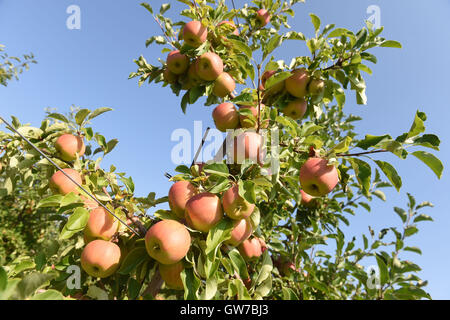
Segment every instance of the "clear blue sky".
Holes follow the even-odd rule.
[[[155,190],[160,197],[166,195],[170,185],[162,173],[174,171],[170,156],[175,143],[170,141],[171,132],[179,127],[193,131],[193,120],[202,120],[205,128],[212,125],[211,110],[199,104],[189,108],[186,116],[179,109],[179,98],[175,97],[167,90],[155,85],[138,88],[136,80],[127,80],[128,74],[136,69],[132,60],[142,54],[156,64],[160,47],[145,48],[145,39],[161,31],[146,10],[135,0],[97,1],[79,0],[0,0],[0,41],[11,55],[33,52],[39,64],[32,66],[31,71],[22,75],[19,82],[12,82],[8,88],[0,88],[0,115],[8,117],[15,114],[22,122],[38,125],[43,117],[45,107],[57,108],[61,112],[67,112],[70,105],[92,108],[108,106],[116,110],[94,121],[94,127],[109,139],[118,138],[120,143],[103,164],[113,164],[133,177],[139,196]],[[445,165],[449,163],[450,117],[449,103],[450,41],[450,4],[448,0],[423,1],[389,0],[311,0],[296,6],[297,16],[290,23],[295,29],[311,36],[313,31],[308,14],[312,12],[321,17],[323,25],[330,23],[357,31],[368,17],[366,10],[369,5],[378,5],[381,10],[381,21],[385,29],[384,37],[402,42],[404,49],[374,49],[380,63],[372,67],[375,75],[367,77],[369,106],[356,106],[353,94],[347,98],[346,111],[364,117],[357,127],[358,133],[379,135],[387,133],[396,136],[408,130],[417,108],[428,114],[427,131],[441,136],[442,148],[438,155]],[[434,217],[435,223],[423,223],[419,234],[413,237],[409,244],[421,246],[423,256],[410,256],[423,268],[422,277],[429,280],[428,290],[435,299],[450,299],[450,253],[448,237],[450,228],[448,167],[440,181],[421,163],[413,157],[402,162],[391,155],[379,155],[380,159],[392,162],[398,169],[404,185],[400,193],[389,191],[387,204],[375,199],[371,214],[361,209],[355,217],[351,217],[352,227],[347,230],[349,237],[367,232],[367,226],[371,225],[378,231],[381,227],[399,225],[399,219],[392,210],[393,206],[406,207],[406,191],[414,194],[419,202],[427,200],[435,203],[435,208],[424,211]],[[81,30],[66,29],[67,7],[73,3],[81,7]],[[276,51],[277,57],[290,60],[290,56],[296,49],[299,55],[306,51],[297,44]],[[151,0],[154,9],[164,2]],[[238,6],[246,1],[236,0]],[[174,7],[169,13],[175,15]],[[169,1],[178,8],[175,1]]]

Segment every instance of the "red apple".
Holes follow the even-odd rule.
[[[191,245],[191,238],[189,232],[183,224],[173,220],[163,220],[152,226],[147,232],[145,238],[145,244],[148,254],[154,259],[163,264],[174,264],[180,261],[185,257],[189,250]]]
[[[242,164],[244,160],[250,160],[259,163],[260,165],[263,163],[265,154],[264,145],[264,138],[259,134],[255,132],[248,131],[238,135],[235,139],[233,147],[234,155],[234,163]]]
[[[95,238],[95,239],[110,240],[113,236],[118,230],[119,224],[117,220],[108,212],[102,207],[98,207],[90,212],[89,218],[84,230],[85,235],[87,240]]]
[[[206,233],[218,223],[223,217],[223,213],[221,205],[220,200],[217,196],[211,193],[205,192],[206,193],[201,193],[190,198],[186,204],[186,218],[190,225],[195,229]]]
[[[186,203],[190,198],[194,196],[196,192],[196,188],[188,181],[178,181],[171,186],[168,196],[169,200],[169,205],[172,211],[177,217],[181,218],[185,218],[185,211]]]
[[[266,83],[268,79],[277,73],[277,71],[275,70],[271,70],[269,71],[265,71],[262,76],[261,79],[261,86],[260,90],[266,90]],[[271,87],[267,90],[266,94],[275,94],[281,92],[284,88],[285,86],[284,81],[280,81]]]
[[[258,259],[263,253],[261,243],[259,239],[255,237],[255,238],[245,240],[239,245],[238,249],[242,257],[247,261],[252,261]]]
[[[81,257],[81,265],[84,271],[88,274],[93,277],[105,278],[110,276],[118,269],[121,256],[121,252],[119,246],[111,242],[103,240],[94,240],[86,245],[82,252]]]
[[[179,50],[176,50],[169,53],[166,61],[168,70],[176,75],[180,75],[184,73],[188,69],[189,65],[189,59],[185,54],[181,54]]]
[[[215,53],[211,52],[206,52],[197,59],[196,64],[196,68],[197,74],[202,80],[209,81],[215,81],[223,72],[224,67],[223,62],[219,55]]]
[[[249,238],[253,231],[253,229],[251,223],[248,219],[243,219],[234,221],[234,227],[231,233],[231,238],[225,241],[228,244],[235,247],[241,244],[241,243]]]
[[[54,193],[58,193],[64,195],[66,195],[72,192],[78,194],[78,188],[76,184],[75,184],[60,171],[56,171],[53,175],[50,180],[49,184],[50,188]],[[80,174],[74,169],[67,168],[62,170],[81,186],[82,183],[82,179]]]
[[[166,284],[166,286],[172,289],[179,290],[185,289],[181,278],[181,273],[184,269],[184,266],[182,261],[177,262],[177,263],[169,265],[159,264],[159,271],[162,278]]]
[[[178,80],[178,76],[172,72],[167,68],[165,68],[163,74],[163,78],[166,83],[173,84],[177,82]]]
[[[239,195],[239,189],[238,185],[234,185],[234,186],[227,190],[224,194],[222,200],[223,208],[227,216],[233,219],[238,219],[236,220],[248,218],[253,212],[255,208],[255,204],[251,204]]]
[[[219,28],[220,26],[225,24],[231,26],[233,31],[232,32],[234,35],[239,36],[239,31],[237,27],[236,26],[233,21],[229,20],[225,20],[225,21],[220,22],[218,25]]]
[[[257,11],[257,15],[256,17],[257,21],[259,21],[260,26],[263,27],[267,25],[270,21],[271,20],[271,16],[269,12],[265,9],[261,9]]]
[[[295,70],[292,75],[292,76],[285,80],[285,85],[286,89],[289,93],[295,97],[300,98],[304,98],[308,93],[307,89],[310,78],[308,71],[304,68],[300,68],[302,69]]]
[[[183,29],[183,39],[189,46],[194,47],[198,47],[204,43],[207,39],[208,33],[208,29],[203,25],[201,21],[191,21],[187,23],[186,23]]]
[[[80,157],[84,155],[85,151],[85,145],[83,139],[83,137],[79,136],[75,136],[71,134],[63,134],[56,140],[55,147],[59,154],[62,160],[69,161],[73,161],[77,159],[77,152]]]
[[[240,124],[242,128],[251,128],[256,129],[258,125],[257,123],[258,115],[258,107],[256,106],[241,106],[240,109],[250,109],[251,112],[254,118],[255,119],[250,119],[249,117],[244,115],[240,115]],[[264,111],[265,107],[265,105],[261,103],[260,107],[260,111],[261,115]],[[265,127],[263,123],[261,127]]]
[[[339,178],[337,170],[334,165],[328,165],[328,161],[326,159],[316,158],[309,158],[301,168],[300,171],[300,178],[299,178],[302,189],[307,193],[313,196],[317,197],[321,197],[326,195],[332,191],[335,187],[339,181]]]
[[[234,91],[236,87],[236,83],[234,79],[226,72],[223,72],[223,73],[219,75],[215,81],[213,89],[213,93],[218,97],[223,98],[229,95]]]
[[[316,203],[315,198],[305,192],[306,191],[300,190],[301,195],[302,197],[301,201],[301,205],[305,206],[306,207],[310,208],[314,207]]]
[[[189,67],[187,77],[188,75],[188,81],[192,87],[195,87],[199,85],[202,81],[198,75],[197,72],[195,63],[192,63]]]
[[[221,104],[215,108],[212,114],[213,119],[217,129],[223,132],[227,132],[225,131],[235,129],[239,126],[239,114],[236,108],[232,103],[227,102]]]
[[[302,98],[289,102],[288,104],[282,111],[285,115],[290,117],[294,120],[298,120],[304,117],[305,114],[308,106],[306,100]]]

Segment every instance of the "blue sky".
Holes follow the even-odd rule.
[[[138,87],[136,80],[127,80],[129,73],[136,70],[133,60],[142,54],[151,62],[157,63],[161,47],[145,48],[145,39],[161,31],[148,13],[138,4],[142,1],[128,0],[107,1],[67,0],[0,0],[0,41],[11,55],[33,52],[39,63],[22,75],[19,82],[12,82],[8,88],[0,88],[0,115],[8,117],[15,114],[23,123],[39,125],[46,107],[56,108],[61,112],[67,112],[72,104],[93,109],[104,106],[113,107],[115,111],[95,120],[94,127],[109,139],[118,138],[120,142],[113,153],[104,161],[104,166],[114,163],[118,168],[133,177],[139,196],[154,191],[159,196],[165,196],[170,186],[163,172],[173,172],[174,166],[171,162],[171,150],[176,143],[169,140],[174,129],[183,128],[193,131],[193,122],[201,119],[205,128],[212,125],[211,110],[199,104],[189,107],[186,116],[180,111],[179,99],[158,85]],[[378,56],[379,64],[371,66],[375,75],[366,77],[369,100],[367,106],[357,106],[353,95],[348,96],[346,108],[347,112],[362,116],[364,120],[358,123],[357,132],[376,135],[389,134],[396,136],[408,130],[417,109],[428,113],[427,132],[439,135],[442,141],[441,150],[438,154],[445,166],[449,161],[450,117],[448,79],[450,64],[447,54],[450,50],[450,19],[450,2],[446,0],[425,1],[351,0],[311,0],[296,6],[297,16],[289,22],[294,29],[311,37],[313,30],[308,14],[315,13],[321,18],[323,25],[330,23],[356,31],[360,29],[368,17],[366,10],[372,4],[381,8],[381,23],[385,28],[384,37],[402,42],[403,49],[377,49],[372,51]],[[421,276],[429,281],[428,290],[435,299],[450,299],[450,279],[446,273],[450,268],[450,250],[447,246],[450,223],[448,200],[449,178],[446,168],[442,179],[438,180],[427,167],[412,157],[402,162],[392,155],[378,155],[378,159],[389,161],[395,165],[403,179],[403,187],[400,193],[390,190],[386,204],[375,199],[371,213],[361,210],[351,219],[352,227],[347,230],[349,236],[366,233],[370,224],[377,230],[385,226],[399,226],[399,219],[391,208],[395,206],[406,207],[406,191],[415,195],[418,202],[431,201],[436,207],[423,212],[434,217],[435,223],[423,223],[419,234],[410,239],[409,245],[421,246],[423,256],[408,256],[423,268]],[[74,4],[81,7],[81,30],[66,29],[67,7]],[[289,61],[293,51],[301,55],[306,52],[302,45],[295,43],[275,51],[276,57]],[[173,17],[180,6],[174,1],[170,1],[174,6],[169,12]],[[150,1],[157,9],[163,1]],[[238,6],[246,1],[236,0]]]

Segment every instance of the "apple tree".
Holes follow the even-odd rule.
[[[148,38],[146,45],[161,45],[163,57],[156,66],[142,56],[135,61],[139,69],[129,77],[139,79],[139,84],[163,85],[169,94],[181,95],[181,112],[189,112],[188,106],[200,102],[209,108],[218,130],[226,132],[223,147],[213,161],[191,165],[178,165],[168,177],[174,182],[165,195],[138,196],[132,178],[114,167],[104,168],[101,161],[117,146],[118,140],[106,138],[94,129],[95,119],[111,108],[83,109],[74,107],[66,114],[49,111],[39,127],[23,124],[15,116],[0,135],[0,197],[0,219],[7,222],[7,236],[21,235],[21,242],[10,247],[11,241],[1,242],[0,299],[332,299],[412,299],[431,298],[424,288],[427,284],[419,276],[420,266],[402,257],[405,251],[421,253],[419,248],[408,246],[406,241],[418,232],[419,223],[433,219],[422,211],[432,203],[418,203],[410,193],[406,208],[394,208],[400,224],[350,238],[342,230],[361,209],[371,211],[371,201],[386,201],[385,188],[401,189],[402,181],[393,165],[376,157],[382,152],[403,159],[412,155],[429,167],[440,179],[443,169],[441,161],[428,150],[439,150],[439,137],[425,132],[426,114],[417,110],[410,129],[398,137],[355,133],[354,122],[361,119],[345,112],[348,95],[359,104],[366,104],[364,74],[371,74],[370,63],[377,63],[377,58],[370,52],[373,47],[402,47],[398,42],[381,38],[382,29],[376,29],[369,23],[356,33],[330,24],[323,26],[318,16],[310,14],[315,33],[309,38],[287,24],[301,1],[257,0],[240,8],[228,8],[225,1],[179,0],[187,8],[169,18],[170,4],[163,4],[158,12],[146,3],[141,4],[161,28],[161,34]],[[272,53],[289,39],[307,47],[310,55],[295,57],[289,62],[276,59]],[[378,266],[368,271],[363,265],[373,263]]]

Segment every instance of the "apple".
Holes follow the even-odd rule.
[[[173,213],[179,218],[184,218],[185,212],[186,203],[190,198],[194,196],[196,192],[196,188],[188,181],[178,181],[171,186],[168,196],[169,200],[169,205]]]
[[[270,21],[271,20],[271,16],[269,12],[265,9],[261,9],[257,11],[257,15],[256,17],[257,21],[259,21],[260,26],[263,27],[267,25]]]
[[[300,171],[300,176],[299,178],[302,189],[311,196],[320,197],[324,196],[331,192],[336,186],[339,181],[339,178],[337,170],[334,165],[328,165],[328,161],[326,159],[318,158],[309,158],[301,168]]]
[[[121,252],[120,247],[113,243],[103,240],[94,240],[86,245],[82,252],[81,257],[81,265],[84,271],[92,277],[105,278],[110,276],[118,269],[121,256]]]
[[[264,145],[264,138],[260,134],[251,131],[247,131],[240,134],[234,139],[233,152],[234,150],[234,163],[242,164],[243,160],[250,160],[259,163],[260,165],[263,163],[265,154]]]
[[[258,238],[254,237],[255,238],[245,240],[239,245],[238,249],[242,257],[247,261],[252,261],[258,259],[263,253],[262,246],[260,241]]]
[[[309,208],[315,207],[316,203],[315,198],[305,192],[306,191],[300,190],[301,195],[302,197],[301,201],[301,205],[302,205]]]
[[[198,47],[204,43],[207,39],[208,33],[208,29],[203,25],[201,21],[191,21],[187,23],[186,23],[183,29],[183,39],[189,46],[194,47]]]
[[[108,212],[102,207],[98,207],[90,212],[89,218],[84,230],[87,238],[93,238],[105,240],[110,240],[113,236],[118,230],[119,224],[117,220]]]
[[[285,85],[286,89],[289,93],[295,97],[300,98],[304,98],[308,93],[307,89],[310,78],[308,71],[304,68],[300,68],[302,69],[295,70],[292,75],[292,76],[285,80]]]
[[[209,81],[214,81],[223,73],[224,65],[222,60],[218,54],[211,52],[206,52],[197,59],[196,64],[196,68],[197,74],[202,80]]]
[[[163,264],[174,264],[180,261],[185,257],[191,246],[191,238],[188,231],[184,225],[174,220],[163,220],[152,226],[147,232],[145,238],[145,244],[148,254],[154,259]]]
[[[84,207],[89,211],[98,207],[99,205],[98,203],[89,196],[85,195],[81,195],[80,197],[83,203],[84,203]]]
[[[253,115],[254,119],[249,118],[249,117],[244,115],[240,115],[240,124],[242,128],[252,128],[256,129],[257,127],[258,112],[257,107],[253,106],[240,106],[240,109],[249,109]],[[261,106],[261,112],[263,111],[264,107],[263,103]]]
[[[253,229],[251,223],[248,219],[243,219],[234,221],[232,233],[231,231],[231,238],[225,241],[225,243],[235,247],[241,244],[241,243],[249,238],[253,231]]]
[[[166,61],[167,67],[169,71],[176,75],[180,75],[186,72],[189,66],[189,59],[185,54],[181,54],[179,50],[174,50],[169,53]]]
[[[231,77],[229,73],[225,72],[223,72],[215,81],[213,89],[213,93],[218,97],[223,98],[229,95],[234,91],[236,87],[236,83],[234,79]]]
[[[287,106],[282,110],[283,114],[290,117],[294,120],[298,120],[304,117],[305,114],[308,106],[306,100],[302,98],[300,98],[293,101],[289,102]]]
[[[223,208],[227,216],[233,219],[244,219],[249,217],[253,212],[255,208],[255,204],[251,204],[239,195],[239,185],[234,185],[223,194],[222,200]]]
[[[159,271],[162,278],[166,284],[166,286],[172,289],[179,290],[185,289],[181,278],[181,273],[184,269],[184,266],[182,261],[177,262],[177,263],[169,265],[159,264]]]
[[[312,96],[320,95],[324,92],[325,88],[325,81],[324,81],[320,79],[312,79],[309,84],[308,89],[309,94],[314,95]]]
[[[192,87],[195,87],[199,85],[202,81],[198,75],[197,72],[195,63],[192,63],[189,67],[187,77],[188,75],[188,81]]]
[[[78,186],[65,176],[61,171],[56,171],[53,175],[50,180],[49,186],[51,190],[55,193],[61,194],[62,195],[66,195],[72,192],[78,194],[78,189],[77,191]],[[82,179],[80,174],[76,170],[69,168],[65,168],[67,169],[63,169],[64,172],[80,185],[82,184]]]
[[[173,84],[177,82],[178,81],[178,77],[175,73],[171,72],[168,68],[165,68],[163,74],[163,78],[166,83]]]
[[[282,276],[289,277],[291,276],[292,272],[300,272],[300,271],[299,267],[298,270],[295,265],[296,264],[291,261],[283,261],[278,268],[279,268],[279,271]]]
[[[218,223],[223,217],[223,213],[221,203],[219,198],[215,195],[211,193],[205,192],[196,195],[189,199],[186,205],[186,219],[193,228],[206,233]]]
[[[239,114],[236,108],[232,103],[227,102],[221,104],[215,108],[212,114],[213,119],[217,129],[223,132],[227,132],[225,131],[235,129],[239,126],[240,121]]]
[[[275,70],[271,70],[269,71],[265,71],[262,76],[261,79],[261,86],[260,90],[262,90],[262,91],[266,89],[266,83],[268,79],[277,73],[277,71]],[[281,92],[284,88],[285,86],[284,81],[280,81],[271,87],[267,90],[266,94],[275,94]]]
[[[83,139],[83,137],[79,136],[75,136],[71,134],[63,134],[56,140],[55,147],[59,154],[62,160],[67,161],[73,161],[77,159],[77,153],[81,157],[85,152],[85,145]]]
[[[230,20],[226,20],[221,22],[218,24],[218,28],[219,27],[225,24],[231,26],[233,30],[232,33],[237,36],[239,36],[239,31],[234,22]]]

